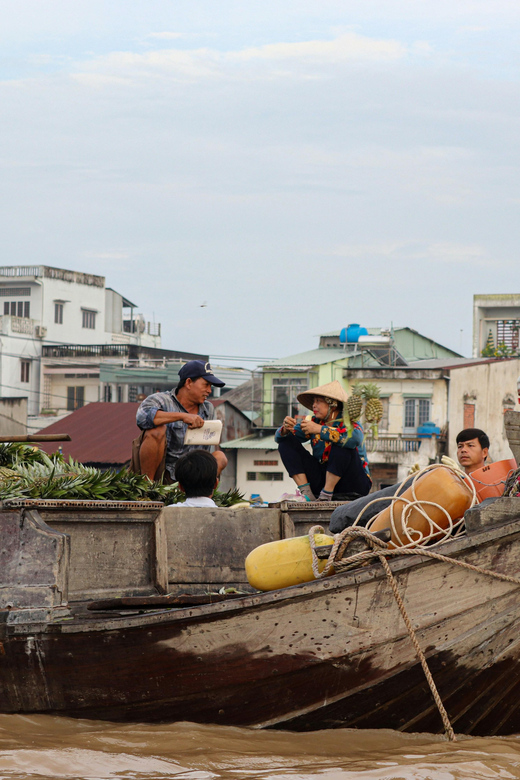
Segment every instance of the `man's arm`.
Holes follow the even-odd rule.
[[[138,427],[142,430],[150,430],[156,427],[170,423],[180,421],[184,422],[191,428],[202,427],[203,421],[199,415],[195,415],[184,412],[174,412],[166,411],[162,408],[163,401],[159,393],[150,396],[143,400],[137,411],[136,420]]]
[[[154,427],[173,422],[181,421],[187,424],[189,428],[195,428],[202,427],[204,423],[203,419],[198,415],[179,412],[166,412],[161,410],[157,410],[153,418],[153,423]]]

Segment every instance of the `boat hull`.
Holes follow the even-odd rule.
[[[119,721],[189,721],[246,726],[285,728],[297,730],[344,727],[388,728],[412,731],[442,731],[442,723],[384,573],[378,564],[312,583],[217,604],[139,614],[101,615],[74,609],[74,619],[43,624],[3,625],[0,652],[0,711],[14,713],[38,712]],[[455,731],[471,734],[506,734],[520,732],[519,587],[451,564],[404,556],[391,562],[396,579]],[[513,523],[445,544],[443,551],[485,568],[514,575],[520,570],[520,523]]]

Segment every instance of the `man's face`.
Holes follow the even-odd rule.
[[[482,448],[477,438],[458,443],[457,448],[457,457],[461,466],[467,474],[481,468],[485,465],[485,459],[488,454],[488,448]]]
[[[190,379],[186,381],[186,387],[188,391],[190,399],[193,403],[202,404],[212,392],[212,385],[202,377],[200,377],[194,380]]]

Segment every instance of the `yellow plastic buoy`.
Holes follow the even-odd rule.
[[[245,563],[246,574],[250,585],[258,590],[267,591],[288,587],[297,584],[315,580],[312,568],[312,555],[308,536],[300,536],[281,540],[264,544],[254,549],[247,557]],[[334,541],[332,537],[318,533],[315,537],[316,546],[331,545]],[[319,560],[318,567],[320,572],[324,569],[327,560]],[[334,573],[333,569],[330,574]]]

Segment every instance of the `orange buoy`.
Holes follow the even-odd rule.
[[[372,533],[390,527],[392,535],[389,546],[396,547],[407,545],[413,542],[421,542],[425,537],[440,538],[451,522],[460,519],[473,503],[473,492],[463,479],[452,470],[443,466],[437,466],[416,479],[414,484],[397,497],[391,505],[374,517],[367,527]],[[407,510],[411,502],[417,502],[414,506]]]
[[[516,459],[512,458],[491,463],[473,472],[469,475],[471,479],[474,483],[479,500],[482,501],[486,498],[493,497],[502,496],[505,488],[505,483],[511,472],[517,469]]]

